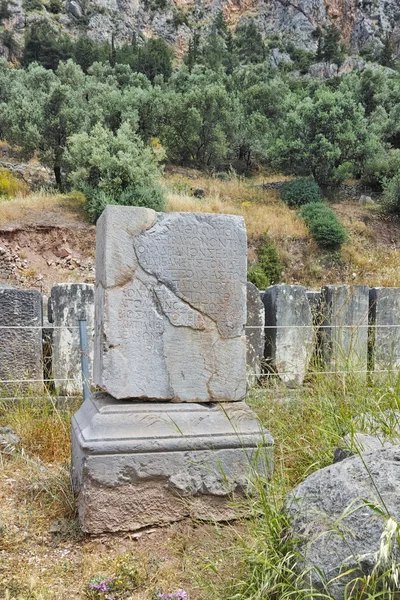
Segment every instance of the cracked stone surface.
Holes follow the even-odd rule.
[[[243,219],[237,216],[187,213],[158,213],[146,208],[108,206],[97,224],[95,318],[96,326],[95,337],[94,382],[117,399],[136,398],[182,402],[238,401],[244,398],[246,390],[246,343],[244,332],[246,317],[246,233]]]
[[[72,284],[66,283],[53,286],[48,306],[49,320],[53,324],[52,337],[52,374],[56,388],[60,393],[67,394],[80,393],[82,389],[81,358],[78,322],[78,318],[85,318],[87,328],[89,356],[89,368],[92,372],[93,356],[94,314],[94,286],[90,284]]]
[[[369,288],[365,285],[327,285],[322,288],[321,305],[321,313],[323,320],[321,332],[321,339],[322,355],[328,370],[335,371],[350,371],[355,370],[363,372],[367,372],[368,326],[369,304]]]
[[[312,313],[306,293],[306,289],[302,286],[281,284],[268,287],[263,296],[263,301],[265,308],[265,323],[266,327],[265,338],[265,358],[270,366],[271,371],[275,371],[283,382],[291,389],[302,385],[304,380],[313,351],[315,338]]]
[[[43,323],[42,310],[42,297],[39,291],[31,290],[24,290],[2,287],[0,289],[0,386],[4,396],[29,390],[40,391],[43,386],[42,341],[42,332],[41,328]],[[10,383],[1,383],[5,381]]]

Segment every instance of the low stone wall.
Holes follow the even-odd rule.
[[[381,378],[400,371],[400,288],[371,288],[354,285],[323,286],[321,290],[310,290],[298,285],[275,285],[262,292],[248,283],[246,336],[247,346],[247,381],[250,386],[271,376],[277,376],[289,387],[301,386],[308,375],[316,371],[330,373],[357,373],[366,379],[369,373]],[[89,364],[92,365],[94,330],[94,286],[86,284],[61,284],[53,287],[49,299],[36,291],[16,289],[0,283],[0,381],[0,397],[16,396],[31,390],[40,393],[46,387],[63,395],[80,394],[82,389],[78,323],[78,319],[86,316],[89,342]]]
[[[264,377],[274,373],[290,387],[301,385],[308,374],[318,371],[323,371],[328,374],[342,374],[351,373],[367,378],[369,372],[384,377],[400,371],[400,288],[371,288],[361,285],[328,285],[319,290],[308,290],[301,286],[283,284],[269,287],[262,296],[265,308],[265,320]]]

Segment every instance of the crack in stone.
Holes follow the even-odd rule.
[[[209,319],[213,322],[217,329],[221,339],[226,339],[221,336],[217,321],[212,317],[206,313],[204,313],[199,309],[191,304],[187,299],[183,298],[179,295],[179,292],[172,289],[169,283],[166,283],[164,280],[158,279],[156,275],[145,269],[141,263],[135,247],[133,243],[133,249],[139,266],[142,271],[147,275],[156,280],[157,284],[163,285],[177,298],[197,313]],[[234,337],[240,337],[239,335]],[[228,339],[234,339],[233,337]]]

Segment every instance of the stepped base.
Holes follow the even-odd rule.
[[[268,432],[262,430],[254,414],[244,402],[213,404],[144,403],[117,400],[104,393],[96,393],[83,404],[72,420],[72,478],[74,490],[78,498],[79,517],[83,530],[88,533],[132,531],[151,525],[159,525],[179,520],[188,516],[199,519],[216,520],[228,520],[237,516],[230,505],[233,496],[246,494],[254,471],[269,477],[273,464],[273,440]]]

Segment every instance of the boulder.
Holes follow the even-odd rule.
[[[82,16],[82,9],[79,3],[75,0],[69,0],[68,4],[67,5],[67,9],[70,14],[79,20]]]
[[[291,534],[298,545],[298,549],[302,558],[298,563],[299,573],[308,571],[304,585],[326,593],[334,600],[344,600],[346,585],[357,578],[370,574],[375,566],[381,542],[381,537],[387,522],[386,514],[400,522],[400,446],[396,446],[354,456],[320,470],[311,475],[288,495],[284,509],[290,520]],[[400,557],[397,544],[389,558],[389,565],[393,556],[397,561]]]
[[[341,441],[339,447],[335,449],[333,463],[339,462],[353,455],[365,452],[371,452],[379,450],[383,448],[390,448],[395,444],[393,443],[383,436],[375,436],[363,433],[356,433],[353,435],[346,435]]]

